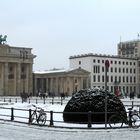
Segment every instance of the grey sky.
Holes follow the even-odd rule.
[[[33,53],[37,55],[37,57],[34,62],[34,70],[44,70],[54,68],[69,68],[69,56],[78,54],[89,53],[113,54],[117,54],[117,44],[119,41],[121,35],[122,41],[137,39],[137,33],[140,33],[140,0],[0,0],[0,34],[8,35],[7,42],[9,45],[21,47],[28,47],[33,48]]]

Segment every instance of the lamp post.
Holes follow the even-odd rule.
[[[24,47],[21,51],[20,49],[20,57],[22,60],[21,73],[22,71],[21,78],[23,81],[23,86],[22,90],[24,91],[22,93],[24,98],[25,95],[25,81],[26,77],[25,68],[25,64],[24,66],[25,62],[25,59],[29,58],[28,57],[27,53],[28,55],[28,53],[25,49]]]
[[[110,65],[108,60],[106,60],[105,63],[105,128],[107,128],[107,74],[109,66]]]

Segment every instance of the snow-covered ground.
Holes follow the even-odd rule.
[[[140,138],[140,128],[136,129],[129,128],[119,129],[106,129],[108,130],[102,129],[96,129],[98,130],[92,129],[75,129],[61,128],[47,127],[49,126],[42,127],[31,125],[13,122],[2,120],[0,122],[0,140],[49,140],[59,140],[57,139],[66,140],[72,140],[70,139],[79,140],[120,140],[118,139],[125,140],[131,140],[135,139],[136,140]],[[12,108],[10,107],[21,109],[33,109],[33,108],[32,104],[24,103],[4,103],[0,102],[0,107],[5,107]],[[38,104],[36,105],[43,108],[47,111],[51,111],[51,110],[59,112],[63,112],[65,105],[53,104],[55,105],[47,104]],[[30,113],[26,112],[16,110],[13,114],[19,116],[21,115],[27,117]],[[58,114],[54,116],[54,120],[58,120],[63,121],[62,114]],[[0,114],[7,114],[7,115],[11,113],[10,111],[2,109],[0,109]],[[126,104],[130,105],[132,104],[129,99],[125,99],[122,101]],[[136,99],[132,101],[134,101],[134,105],[140,104],[140,100]],[[15,117],[15,119],[23,121],[25,121],[24,119]],[[4,119],[6,117],[4,116],[0,116],[0,119]],[[69,124],[62,124],[65,125],[71,125]],[[46,115],[49,117],[49,114]],[[57,125],[57,123],[54,124]]]
[[[56,128],[46,127],[42,127],[24,124],[14,123],[16,122],[10,122],[0,121],[0,140],[60,140],[58,139],[63,140],[139,140],[140,136],[140,129],[134,129],[130,128],[126,129],[117,129],[107,130],[103,129],[99,130],[91,130],[73,129]]]

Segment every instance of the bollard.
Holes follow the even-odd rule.
[[[50,126],[51,126],[55,125],[53,123],[53,111],[50,111]]]
[[[88,113],[88,128],[91,128],[92,124],[92,117],[91,119],[92,115],[92,112],[90,110]]]
[[[63,100],[61,96],[61,105],[63,105]]]
[[[29,105],[30,103],[30,97],[29,99]]]
[[[132,109],[134,105],[133,101],[132,100]]]
[[[33,123],[32,122],[31,117],[31,111],[33,110],[29,109],[29,124]]]
[[[54,103],[54,98],[52,98],[52,106]]]
[[[17,97],[15,100],[16,104],[17,102]]]
[[[37,98],[36,100],[36,105],[37,103]]]
[[[15,120],[14,119],[14,108],[11,108],[11,121]]]
[[[45,103],[45,97],[44,99],[44,105]]]

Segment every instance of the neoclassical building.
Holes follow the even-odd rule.
[[[35,57],[36,56],[31,53],[32,48],[14,47],[4,44],[0,43],[0,95],[19,95],[22,93],[31,93],[33,90],[32,72],[33,60]]]
[[[48,93],[52,94],[56,96],[60,96],[61,93],[64,93],[66,95],[71,95],[77,91],[81,90],[79,89],[89,88],[90,83],[89,78],[89,72],[80,68],[76,68],[78,69],[60,70],[55,70],[47,71],[39,72],[41,71],[35,72],[33,73],[34,89],[34,94],[37,94],[39,92]]]
[[[69,61],[70,59],[70,68],[74,68],[75,69],[80,67],[85,70],[90,72],[90,88],[96,87],[105,88],[105,60],[108,60],[110,64],[107,80],[108,82],[108,90],[113,92],[115,93],[116,91],[121,93],[124,94],[128,95],[132,92],[134,92],[136,96],[140,94],[140,40],[130,40],[132,41],[127,41],[118,43],[118,54],[116,55],[111,55],[93,54],[93,53],[70,56]]]

